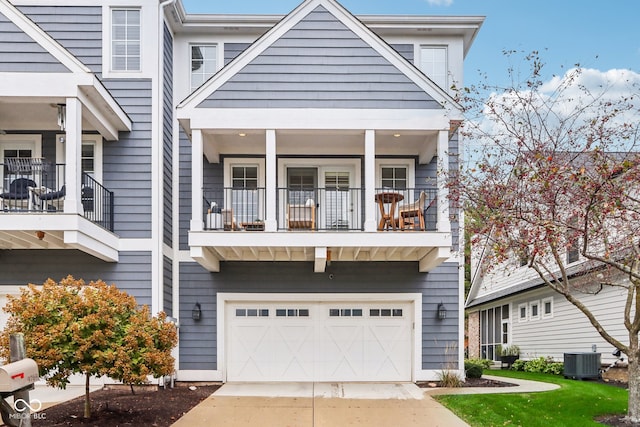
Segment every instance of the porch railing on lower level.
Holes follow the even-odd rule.
[[[84,217],[96,224],[110,231],[114,230],[114,193],[103,186],[88,174],[83,172],[82,177],[81,202],[83,207]]]
[[[19,159],[5,159],[4,163],[0,164],[0,175],[2,179],[0,191],[0,213],[60,213],[64,211],[64,201],[67,194],[65,182],[65,164],[46,163],[43,159],[21,158]],[[107,189],[88,174],[83,172],[82,176],[81,197],[84,217],[110,231],[114,230],[114,197],[113,192]]]
[[[364,188],[278,188],[276,192],[276,217],[278,230],[297,231],[364,231],[365,211]],[[375,201],[369,205],[375,207],[375,218],[378,231],[435,231],[437,223],[437,189],[431,188],[420,189],[416,188],[380,188],[375,190]],[[222,188],[218,190],[204,190],[204,230],[251,231],[263,231],[266,217],[266,188]]]

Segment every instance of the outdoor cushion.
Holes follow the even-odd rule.
[[[25,200],[29,199],[29,191],[28,187],[36,187],[37,185],[33,180],[26,178],[18,178],[11,182],[9,186],[9,191],[4,193],[0,194],[0,198],[6,199],[19,200]]]

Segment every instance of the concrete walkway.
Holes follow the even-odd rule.
[[[172,427],[208,426],[233,427],[256,425],[267,427],[331,427],[335,426],[400,427],[469,427],[466,423],[430,396],[440,394],[523,393],[546,391],[557,389],[557,385],[524,380],[483,375],[484,378],[515,383],[515,387],[459,388],[444,388],[422,389],[411,383],[383,384],[359,383],[227,383],[177,421]]]
[[[549,391],[561,388],[555,384],[505,377],[486,375],[481,377],[488,379],[515,384],[517,386],[509,387],[473,387],[451,388],[436,388],[426,389],[426,393],[430,395],[472,394],[487,394],[510,393],[525,393]]]

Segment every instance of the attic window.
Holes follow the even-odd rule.
[[[449,90],[447,78],[448,76],[447,46],[422,46],[420,52],[420,70],[443,90]]]
[[[113,71],[141,71],[141,18],[139,9],[113,9],[111,19],[111,62]]]
[[[215,74],[217,67],[217,45],[191,45],[191,91],[193,91],[199,87],[211,77]]]

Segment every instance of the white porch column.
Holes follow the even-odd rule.
[[[375,130],[365,130],[365,147],[364,166],[365,174],[364,178],[365,196],[364,203],[365,215],[364,232],[375,232],[377,229],[377,224],[375,218],[377,206],[375,202]]]
[[[276,232],[278,227],[276,215],[277,209],[277,183],[276,172],[277,168],[276,159],[276,134],[275,130],[270,129],[266,131],[266,185],[265,198],[266,208],[265,231],[270,232]]]
[[[449,176],[449,154],[448,152],[449,130],[441,130],[438,135],[437,150],[438,165],[437,180],[438,189],[437,210],[437,222],[436,226],[438,232],[451,232],[450,216],[449,211],[449,192],[446,183]]]
[[[81,159],[82,131],[82,105],[78,98],[66,98],[65,153],[65,186],[64,213],[81,214],[83,213],[80,196],[82,172]]]
[[[190,223],[190,231],[203,231],[203,143],[203,138],[201,129],[193,129],[192,134],[192,150],[191,159],[192,181],[191,192],[192,190],[192,204],[191,202],[192,217]]]

